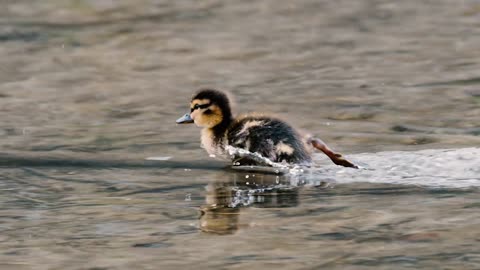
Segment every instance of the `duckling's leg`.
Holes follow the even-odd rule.
[[[312,144],[312,146],[326,154],[335,164],[340,165],[345,167],[349,167],[358,168],[358,166],[345,159],[341,154],[337,153],[336,153],[325,144],[321,139],[317,138],[309,138],[308,141],[309,144]]]

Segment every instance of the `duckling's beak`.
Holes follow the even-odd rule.
[[[178,119],[176,121],[177,124],[185,124],[194,123],[194,121],[191,117],[189,113],[187,113]]]

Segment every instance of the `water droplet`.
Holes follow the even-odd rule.
[[[248,179],[249,177],[249,175],[247,175],[244,177]]]

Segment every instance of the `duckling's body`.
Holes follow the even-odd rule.
[[[246,115],[234,118],[231,111],[229,100],[225,94],[219,91],[207,89],[200,91],[193,96],[191,103],[191,112],[176,121],[179,123],[194,123],[198,126],[203,128],[201,135],[202,145],[210,155],[225,155],[227,146],[248,150],[252,153],[257,153],[274,162],[284,162],[296,164],[303,164],[311,162],[310,152],[307,150],[307,146],[313,146],[328,155],[334,163],[349,167],[357,167],[341,157],[341,155],[334,152],[319,139],[311,138],[307,139],[300,135],[295,129],[285,122],[273,117],[258,115]],[[233,160],[243,165],[254,165],[256,161],[245,156],[241,158],[234,156]]]
[[[248,115],[234,121],[229,127],[227,134],[227,143],[231,146],[247,150],[253,153],[258,153],[274,162],[305,163],[311,161],[310,155],[307,150],[301,136],[289,125],[281,120],[266,116],[248,116]]]

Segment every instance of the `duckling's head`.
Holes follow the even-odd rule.
[[[211,128],[228,125],[232,121],[232,116],[229,99],[225,93],[211,89],[202,89],[193,95],[190,105],[190,113],[185,114],[184,116],[176,120],[176,123],[180,124],[193,123],[200,127]]]

